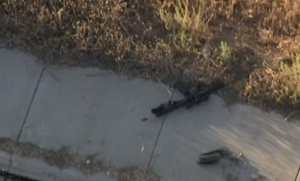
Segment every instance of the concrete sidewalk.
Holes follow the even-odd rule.
[[[10,142],[0,142],[0,167],[10,172],[43,181],[54,180],[60,181],[93,180],[109,181],[114,180],[107,171],[101,171],[88,174],[79,168],[65,167],[43,160],[39,154],[29,153],[33,149],[50,154],[50,150],[57,153],[65,147],[71,155],[79,155],[90,159],[85,161],[101,161],[107,165],[125,168],[132,165],[143,166],[149,165],[162,180],[187,181],[201,180],[218,181],[251,181],[255,175],[262,175],[266,180],[293,181],[297,173],[300,161],[300,125],[298,121],[288,122],[283,122],[283,117],[273,113],[265,113],[256,108],[238,104],[226,106],[221,98],[213,95],[207,102],[189,110],[183,109],[175,111],[161,118],[156,118],[151,115],[150,109],[171,99],[180,99],[181,95],[175,90],[157,83],[135,79],[130,80],[126,77],[116,75],[111,72],[94,69],[43,67],[35,62],[35,58],[16,51],[0,49],[0,81],[1,85],[0,108],[0,138],[10,139]],[[208,151],[225,146],[237,153],[242,152],[247,162],[246,169],[232,162],[224,160],[217,164],[202,166],[196,164],[197,157],[203,152]],[[26,153],[19,154],[3,149],[11,144],[32,144],[30,150],[28,145],[20,148],[29,148]],[[144,117],[151,118],[146,121],[142,121]]]

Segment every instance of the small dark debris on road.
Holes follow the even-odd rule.
[[[148,120],[148,118],[143,118],[142,121],[143,122]]]
[[[241,153],[235,154],[227,148],[221,148],[219,149],[218,149],[208,152],[202,154],[198,157],[197,162],[199,164],[210,164],[215,163],[219,161],[223,158],[228,158],[229,160],[234,162],[240,165],[241,167],[246,168],[246,162],[244,161],[243,154]]]

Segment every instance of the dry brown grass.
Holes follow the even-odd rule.
[[[23,45],[33,51],[38,55],[48,55],[43,57],[46,63],[104,67],[109,68],[113,67],[120,70],[149,77],[158,77],[163,81],[168,81],[179,78],[189,81],[200,80],[208,82],[217,77],[221,77],[233,91],[246,97],[249,102],[267,105],[282,105],[291,109],[298,109],[300,105],[300,51],[300,33],[299,29],[300,23],[300,0],[265,0],[261,1],[247,0],[228,0],[224,1],[212,0],[146,0],[142,1],[132,0],[75,0],[71,1],[63,0],[50,0],[46,1],[30,0],[2,0],[0,8],[1,18],[0,34],[7,44]]]

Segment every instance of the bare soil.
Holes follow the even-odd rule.
[[[131,166],[123,168],[117,168],[106,164],[100,161],[93,158],[93,155],[83,156],[74,154],[66,148],[62,148],[56,151],[43,149],[30,143],[24,143],[18,142],[5,138],[0,138],[0,150],[10,154],[15,154],[22,158],[34,158],[42,160],[48,164],[62,169],[71,167],[76,169],[84,174],[89,174],[89,175],[102,172],[109,174],[109,176],[117,181],[157,181],[160,179],[152,171],[150,168],[143,168],[136,166]],[[35,181],[28,178],[24,178],[20,176],[10,174],[6,172],[2,172],[2,176],[11,177],[16,180],[29,181]]]

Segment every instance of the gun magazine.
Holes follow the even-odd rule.
[[[220,159],[221,161],[222,155],[220,153],[214,152],[216,153],[207,154],[203,154],[198,157],[197,163],[200,164],[211,164],[219,161]]]

